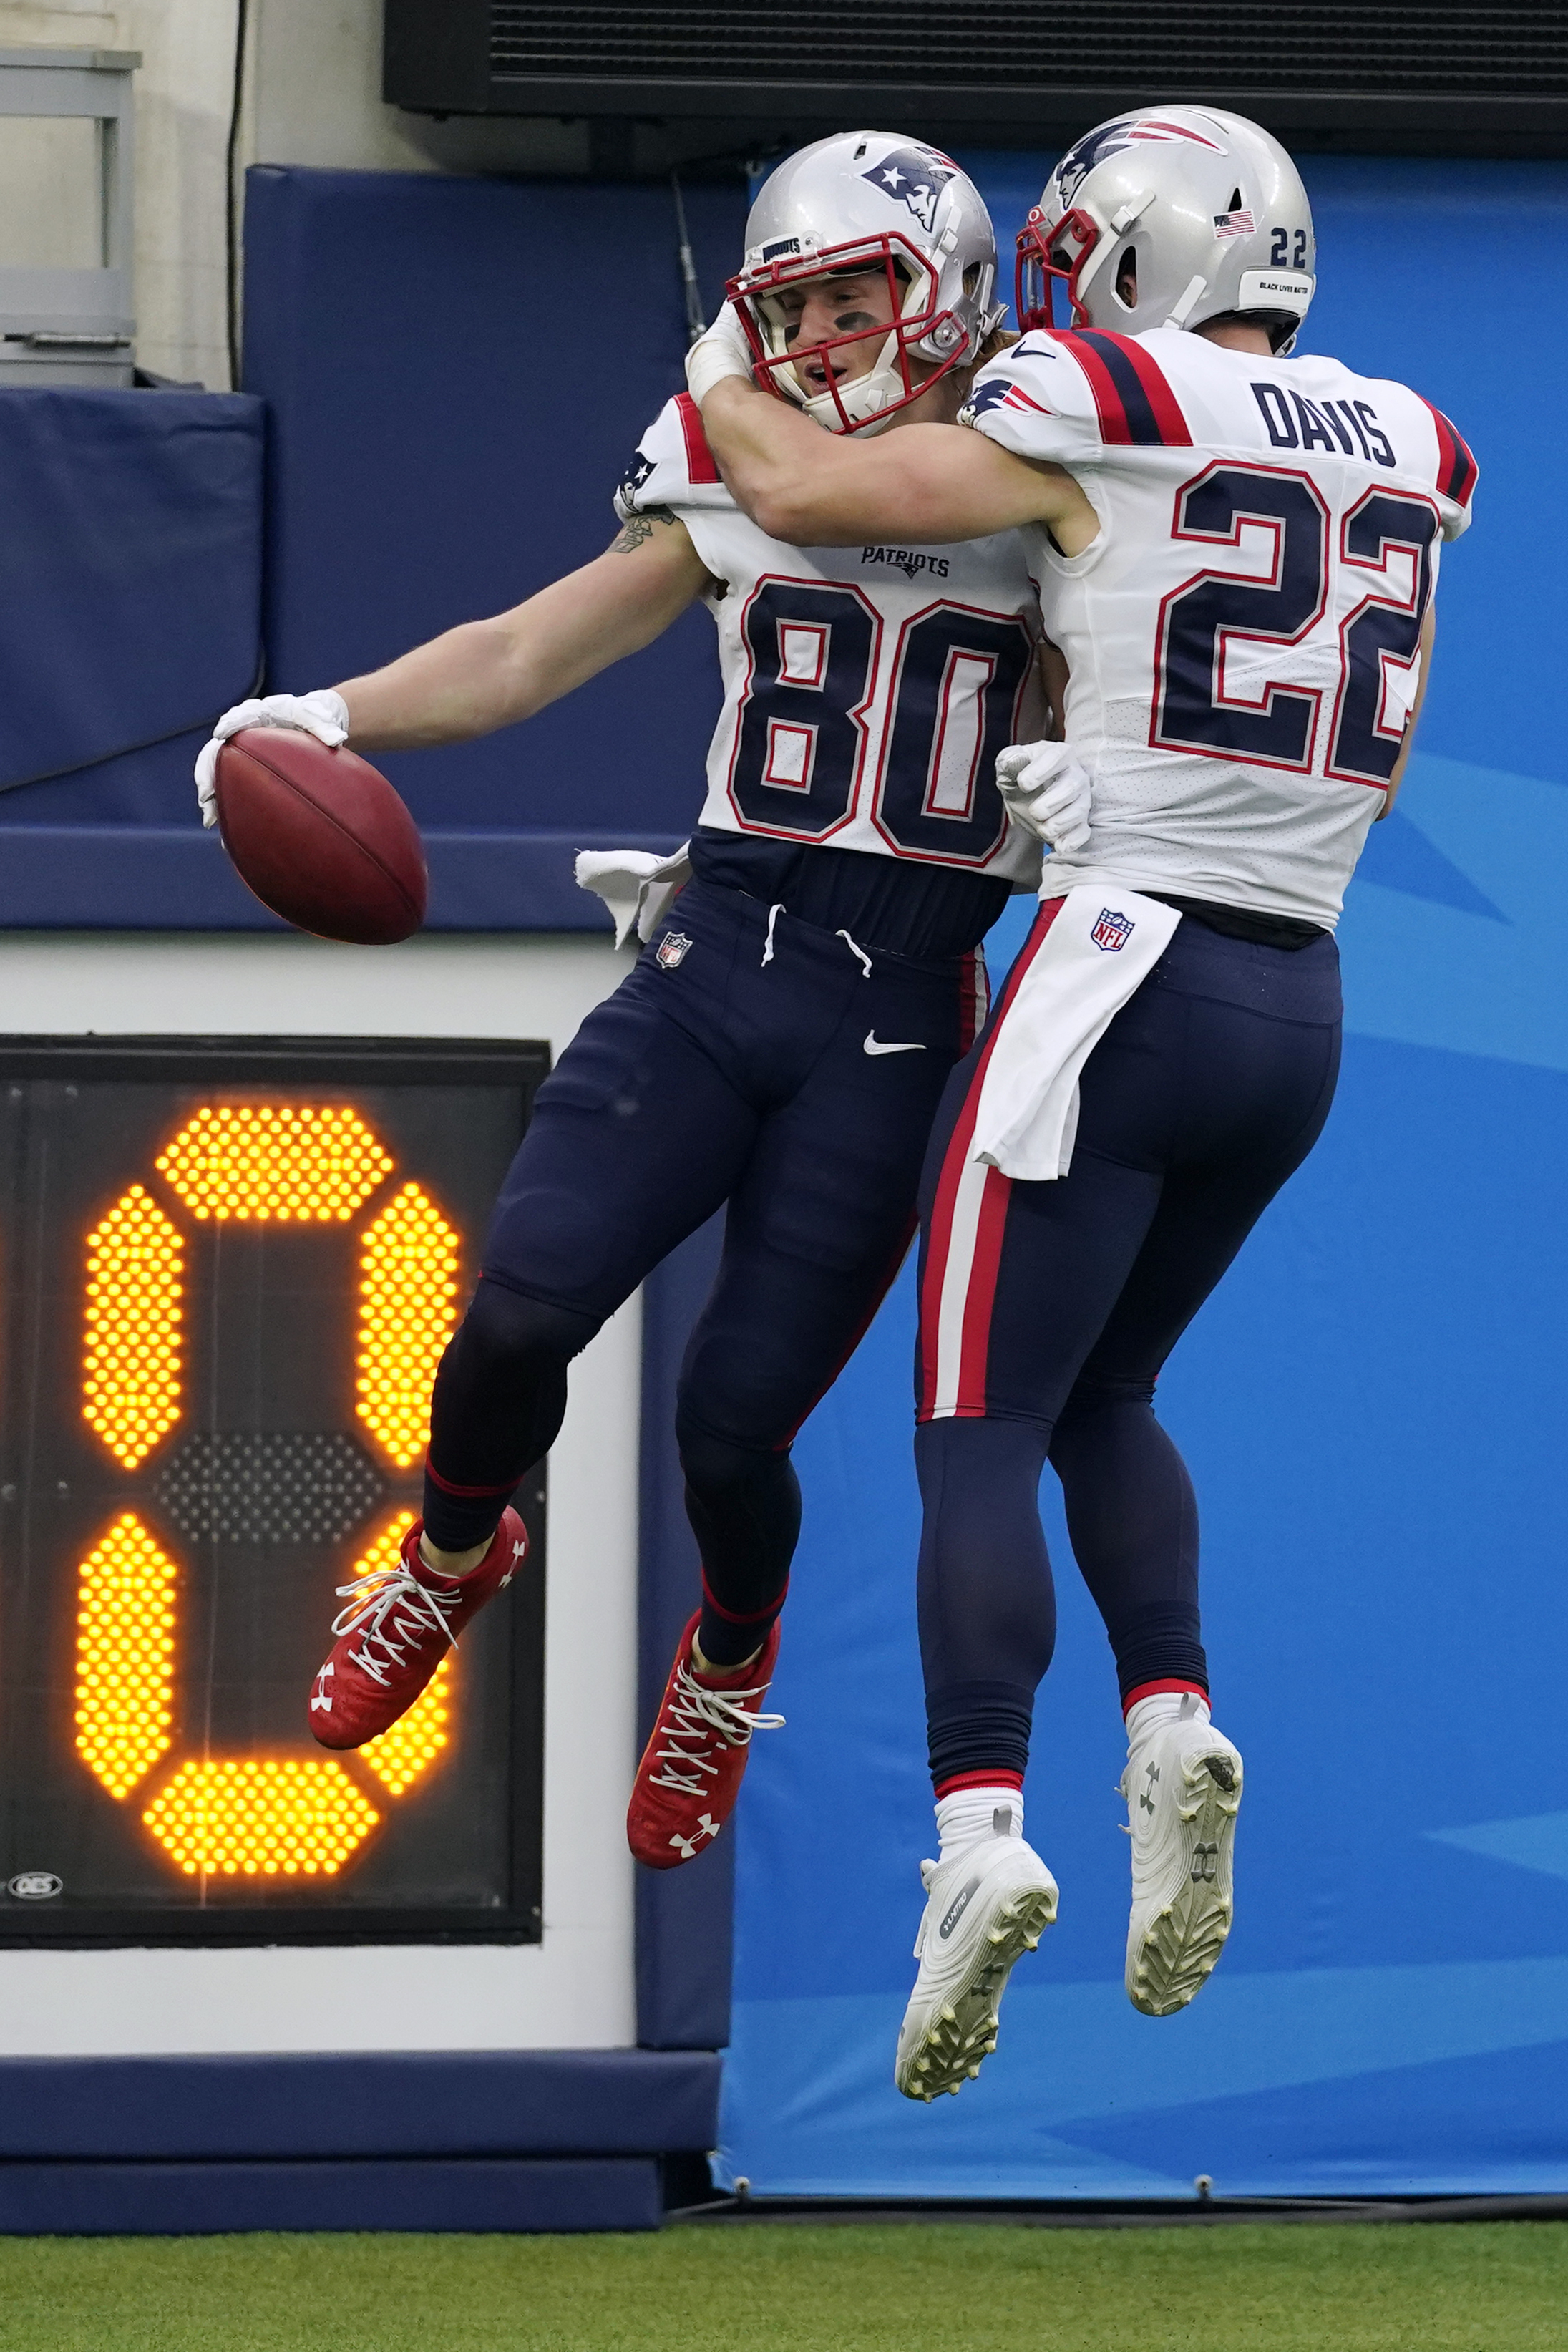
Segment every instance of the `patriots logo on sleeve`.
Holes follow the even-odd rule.
[[[637,492],[653,471],[654,462],[639,448],[634,454],[620,484],[616,495],[616,501],[630,506]]]
[[[1005,379],[996,378],[977,387],[963,410],[963,421],[970,422],[1004,403],[1011,387]]]
[[[956,175],[957,166],[942,163],[931,155],[913,147],[895,151],[861,175],[864,180],[911,212],[927,234],[933,233],[937,205],[947,183]]]
[[[1001,378],[996,378],[978,387],[958,416],[961,424],[973,425],[978,416],[1003,404],[1016,410],[1026,410],[1049,417],[1057,413],[1024,391],[1020,385]]]

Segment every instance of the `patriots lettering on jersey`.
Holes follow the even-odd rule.
[[[936,578],[948,577],[951,559],[935,556],[903,547],[867,546],[862,549],[861,561],[862,567],[868,564],[890,564],[901,569],[911,581],[925,572]]]
[[[1364,460],[1393,469],[1398,464],[1395,451],[1370,402],[1343,399],[1312,400],[1292,388],[1254,381],[1251,389],[1273,446],[1308,451],[1315,447],[1349,456],[1359,453]]]
[[[944,188],[956,174],[957,166],[941,163],[915,147],[896,151],[861,175],[865,181],[910,211],[928,235],[934,230],[936,212]]]
[[[773,541],[734,503],[713,466],[694,403],[673,396],[643,440],[632,470],[639,507],[665,506],[678,518],[717,591],[704,598],[717,632],[725,704],[709,749],[702,827],[947,866],[1035,886],[1041,862],[1039,842],[1010,821],[994,776],[1000,749],[1042,732],[1045,715],[1034,657],[1039,594],[1019,535],[1002,532],[959,548],[868,544],[799,549]]]

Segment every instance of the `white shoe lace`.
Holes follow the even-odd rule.
[[[664,1731],[668,1744],[655,1750],[655,1759],[667,1769],[651,1775],[651,1784],[695,1795],[704,1794],[703,1774],[716,1775],[720,1764],[709,1752],[716,1738],[732,1748],[747,1745],[756,1730],[783,1727],[784,1717],[747,1710],[744,1700],[761,1700],[768,1685],[730,1692],[716,1691],[696,1681],[683,1659],[678,1670]]]
[[[384,1686],[392,1670],[402,1665],[407,1650],[420,1648],[425,1636],[437,1631],[455,1647],[457,1640],[444,1612],[461,1602],[461,1592],[454,1592],[444,1602],[404,1568],[391,1571],[378,1568],[336,1591],[350,1604],[332,1622],[333,1638],[361,1633],[361,1645],[347,1655],[374,1681]],[[379,1658],[371,1654],[372,1644],[385,1654]]]

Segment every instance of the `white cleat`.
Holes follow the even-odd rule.
[[[999,2004],[1013,1966],[1055,1920],[1059,1891],[1051,1873],[1030,1846],[1006,1826],[1011,1816],[998,1807],[997,1832],[962,1850],[946,1864],[922,1863],[922,1878],[929,1895],[915,1948],[921,1965],[900,2032],[894,2078],[904,2096],[928,2102],[945,2091],[956,2094],[996,2046]]]
[[[1119,1787],[1129,1806],[1132,1853],[1132,1905],[1125,1967],[1125,1989],[1134,2006],[1149,2016],[1169,2015],[1186,2006],[1203,1987],[1219,1957],[1233,1917],[1233,1845],[1243,1780],[1242,1759],[1235,1746],[1212,1727],[1204,1701],[1184,1696],[1178,1716],[1166,1711],[1134,1729],[1141,1706],[1133,1709],[1128,1762]]]

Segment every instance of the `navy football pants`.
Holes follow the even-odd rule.
[[[553,1441],[565,1408],[567,1364],[668,1252],[728,1202],[717,1282],[687,1348],[677,1395],[677,1435],[705,1579],[702,1648],[716,1663],[738,1662],[755,1651],[781,1602],[799,1524],[799,1496],[788,1454],[795,1430],[847,1360],[909,1246],[920,1163],[943,1085],[984,1016],[984,969],[978,954],[929,961],[871,950],[729,890],[692,882],[617,992],[591,1014],[537,1096],[532,1120],[497,1200],[476,1295],[437,1372],[425,1495],[425,1523],[439,1548],[464,1549],[487,1536],[514,1487]]]
[[[988,1033],[950,1078],[923,1177],[918,1461],[925,1511],[918,1591],[932,1769],[939,1786],[967,1773],[1024,1769],[1035,1690],[1051,1661],[1056,1627],[1051,1572],[1038,1511],[1038,1485],[1047,1457],[1061,1481],[1072,1551],[1107,1627],[1124,1695],[1162,1682],[1207,1688],[1197,1601],[1197,1513],[1185,1466],[1152,1408],[1156,1380],[1168,1354],[1270,1199],[1312,1148],[1326,1118],[1338,1073],[1340,1010],[1337,950],[1331,936],[1293,951],[1238,940],[1183,919],[1161,960],[1089,1056],[1081,1085],[1081,1118],[1069,1175],[1054,1182],[1018,1182],[972,1163],[967,1146],[989,1043],[1007,1013],[1008,990]]]

